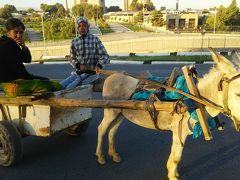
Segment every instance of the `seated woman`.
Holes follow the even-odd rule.
[[[25,27],[23,23],[18,19],[14,18],[11,18],[6,21],[5,27],[6,29],[6,35],[3,35],[0,39],[0,53],[1,57],[0,76],[0,82],[7,82],[18,79],[37,79],[48,80],[48,78],[33,75],[28,72],[27,71],[23,63],[31,63],[32,58],[29,50],[27,46],[25,45],[24,36]]]
[[[8,87],[9,87],[9,83],[16,83],[15,81],[41,81],[45,81],[49,80],[49,79],[45,77],[37,76],[31,74],[26,70],[24,64],[22,63],[31,63],[32,58],[29,50],[27,46],[25,45],[24,36],[25,27],[23,23],[18,19],[14,18],[11,18],[6,21],[5,27],[6,31],[6,35],[3,35],[0,39],[0,55],[1,59],[0,72],[0,82],[2,85],[3,90],[6,89],[6,83],[8,83]],[[35,87],[37,83],[33,83]],[[38,89],[40,88],[36,88],[34,89]],[[17,93],[14,94],[17,95]]]

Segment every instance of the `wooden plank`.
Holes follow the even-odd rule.
[[[72,107],[77,106],[75,107],[94,108],[121,108],[126,109],[141,110],[145,110],[148,105],[148,102],[146,101],[123,100],[85,100],[65,99],[61,99],[51,98],[49,99],[44,101],[45,104],[55,105],[67,107]],[[155,105],[156,110],[161,111],[168,111],[173,112],[174,102],[156,102],[158,101],[154,102],[154,107]]]
[[[27,99],[21,98],[24,101],[19,101],[19,99],[15,98],[10,98],[4,97],[6,98],[1,98],[1,104],[6,104],[27,105],[45,105],[54,106],[73,107],[94,108],[121,108],[126,109],[141,110],[145,110],[147,107],[149,103],[146,101],[123,100],[85,100],[75,99],[55,98],[43,99],[39,100],[31,101]],[[157,101],[155,102],[154,103],[155,109],[158,111],[167,111],[172,112],[174,107],[174,102],[161,102]]]
[[[212,136],[208,126],[208,124],[206,116],[204,112],[204,108],[205,109],[203,105],[197,102],[195,102],[198,108],[196,110],[197,115],[202,129],[203,131],[204,136],[205,140],[211,140],[212,138]],[[190,93],[196,96],[196,97],[200,97],[199,93],[196,87],[192,76],[190,72],[189,74],[189,67],[184,66],[182,69],[183,73],[185,77],[188,88]]]
[[[13,104],[12,103],[16,104],[21,103],[27,103],[32,101],[35,97],[33,96],[21,96],[13,98],[10,98],[6,96],[0,96],[0,104],[5,104],[9,103]]]

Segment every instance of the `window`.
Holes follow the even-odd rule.
[[[169,19],[168,24],[168,29],[175,29],[175,19]]]
[[[195,28],[195,19],[189,19],[189,28],[191,29]]]
[[[179,29],[184,29],[185,27],[185,19],[179,19]]]

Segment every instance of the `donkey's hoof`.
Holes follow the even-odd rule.
[[[179,178],[177,177],[172,177],[170,178],[169,176],[169,180],[179,180]]]
[[[105,158],[103,157],[105,156],[97,156],[97,160],[99,164],[104,165],[106,162]]]
[[[176,177],[179,178],[180,176],[178,172],[176,172]]]
[[[120,158],[119,154],[114,154],[116,155],[112,156],[112,160],[117,163],[120,163],[121,161],[121,156]]]

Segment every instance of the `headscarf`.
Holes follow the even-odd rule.
[[[89,30],[90,25],[86,17],[82,16],[78,17],[76,21],[78,27],[80,23],[85,23],[87,26]]]

